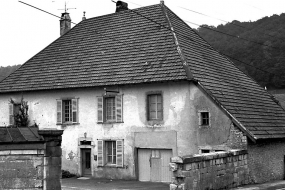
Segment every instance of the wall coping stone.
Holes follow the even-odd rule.
[[[180,157],[172,157],[171,160],[172,163],[184,164],[196,162],[200,162],[202,161],[215,159],[228,157],[231,156],[235,156],[239,155],[248,154],[247,150],[241,150],[237,149],[235,150],[223,151],[219,152],[207,153],[200,154],[188,155]]]
[[[44,136],[61,136],[62,135],[64,130],[56,130],[50,129],[46,129],[44,130],[38,130],[38,134]]]

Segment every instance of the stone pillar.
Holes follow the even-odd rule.
[[[41,135],[44,139],[46,147],[44,157],[44,183],[43,181],[44,190],[61,190],[61,159],[62,154],[61,145],[63,130],[39,130],[37,134]]]

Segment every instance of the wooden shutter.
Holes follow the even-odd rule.
[[[14,125],[14,104],[9,104],[9,125]]]
[[[123,142],[123,140],[117,140],[116,143],[116,166],[119,167],[123,167],[123,162],[124,164],[123,159],[123,153],[124,155],[123,150],[123,145],[124,147]]]
[[[61,124],[62,122],[62,100],[57,100],[57,124]]]
[[[97,106],[98,104],[97,109],[97,122],[103,122],[104,121],[103,118],[103,97],[98,97],[97,99],[98,103]]]
[[[122,95],[117,95],[116,98],[116,122],[123,122],[123,99]]]
[[[97,165],[99,166],[103,166],[104,164],[104,156],[103,152],[104,146],[104,141],[102,140],[98,140],[97,143]]]
[[[77,123],[78,121],[78,99],[72,99],[72,121],[73,123]]]

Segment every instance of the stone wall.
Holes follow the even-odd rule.
[[[272,140],[270,141],[265,141],[257,143],[258,144],[250,143],[248,146],[248,162],[249,162],[248,166],[250,170],[251,183],[262,183],[274,180],[283,180],[285,176],[284,172],[285,168],[284,166],[285,146],[285,142],[281,140]]]
[[[61,136],[63,132],[62,130],[39,130],[37,133],[43,137],[42,141],[32,142],[27,141],[18,143],[12,142],[0,143],[0,189],[3,190],[21,189],[22,190],[61,190],[61,154],[62,156],[61,147]]]
[[[43,158],[44,154],[44,150],[5,150],[0,152],[0,189],[27,189],[36,190],[43,189],[43,176],[44,168],[43,170],[44,160]]]
[[[249,182],[248,155],[246,150],[232,150],[228,152],[221,152],[202,154],[191,156],[177,157],[173,157],[171,160],[170,167],[173,172],[174,176],[172,183],[170,185],[170,190],[198,190],[211,189],[227,189],[250,183]]]

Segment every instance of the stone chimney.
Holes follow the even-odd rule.
[[[82,21],[85,20],[86,20],[85,14],[86,12],[84,10],[83,14]]]
[[[128,4],[122,1],[117,1],[116,4],[116,12],[125,11],[123,10],[128,10]]]
[[[64,35],[65,33],[71,29],[71,19],[69,15],[69,13],[65,12],[66,13],[62,13],[60,21],[60,36]]]

